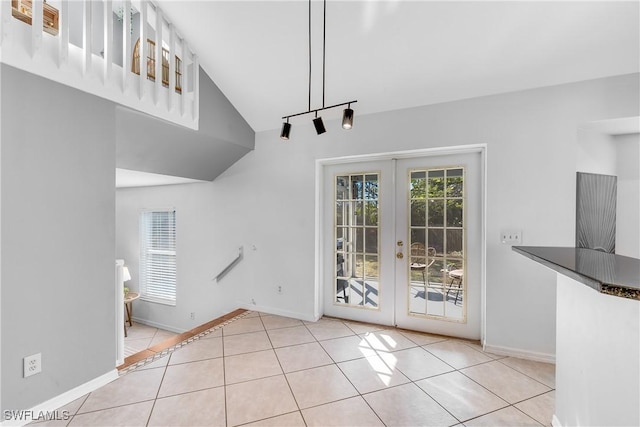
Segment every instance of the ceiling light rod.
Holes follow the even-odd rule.
[[[333,105],[330,106],[298,113],[290,115],[284,116],[283,115],[282,119],[289,119],[289,118],[317,112],[337,107],[350,104],[356,103],[359,101],[355,100],[352,100],[354,101],[345,102]]]
[[[325,108],[325,72],[326,68],[325,64],[326,54],[326,0],[323,0],[323,32],[322,63],[323,67],[322,74],[322,107]]]
[[[311,83],[312,71],[312,52],[311,35],[312,37],[311,30],[312,21],[311,10],[311,0],[309,0],[308,3],[308,44],[309,62],[308,67],[309,65],[308,88],[308,110],[311,110],[311,95],[312,87]]]
[[[320,135],[326,132],[322,117],[318,117],[318,112],[337,107],[347,105],[343,112],[342,123],[342,128],[346,130],[352,129],[354,118],[354,112],[351,108],[351,104],[358,102],[355,100],[336,104],[326,107],[325,102],[326,70],[326,22],[327,0],[323,0],[323,30],[322,61],[322,108],[315,109],[311,109],[311,86],[312,68],[311,23],[311,0],[308,0],[308,32],[309,68],[308,107],[307,111],[281,117],[286,120],[282,127],[280,138],[284,140],[289,140],[292,126],[289,120],[292,117],[315,113],[315,117],[313,123],[317,134]]]

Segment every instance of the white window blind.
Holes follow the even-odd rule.
[[[141,214],[140,229],[141,256],[140,260],[140,287],[141,299],[171,305],[176,305],[176,223],[174,210],[152,211],[146,211]]]

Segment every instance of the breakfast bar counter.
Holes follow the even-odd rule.
[[[640,260],[634,258],[588,249],[564,247],[534,247],[514,246],[513,250],[557,272],[556,309],[556,404],[552,425],[557,426],[593,426],[640,425]]]
[[[558,272],[590,287],[599,292],[626,298],[640,300],[640,259],[590,249],[570,247],[537,247],[513,246],[513,250]]]

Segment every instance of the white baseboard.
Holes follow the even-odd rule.
[[[169,325],[163,324],[161,323],[135,317],[133,317],[132,320],[134,323],[138,323],[172,332],[179,334],[188,331],[185,329],[181,329],[173,327]]]
[[[314,322],[319,319],[311,314],[295,312],[276,308],[257,305],[251,304],[241,304],[240,308],[253,311],[258,311],[264,313],[299,319],[301,320]]]
[[[85,383],[27,410],[15,411],[18,415],[16,418],[3,421],[0,426],[23,426],[35,420],[41,415],[45,417],[49,414],[61,416],[64,414],[55,414],[56,410],[109,383],[118,378],[118,371],[115,369],[107,373]]]
[[[530,360],[547,363],[555,364],[555,354],[542,353],[538,352],[507,347],[490,345],[485,343],[484,347],[484,351],[498,355],[514,357]]]
[[[554,414],[552,418],[552,422],[551,423],[553,427],[562,427],[562,426],[556,415]]]

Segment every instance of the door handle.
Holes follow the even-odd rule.
[[[400,260],[401,258],[402,260],[404,256],[402,252],[397,252],[396,257],[396,258]]]

